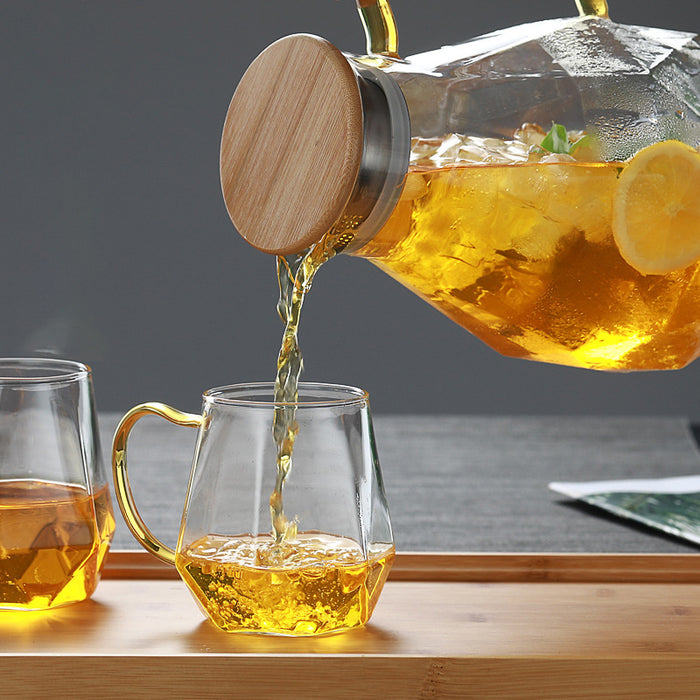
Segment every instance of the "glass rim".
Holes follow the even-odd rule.
[[[370,396],[366,390],[352,386],[334,383],[316,382],[298,382],[298,401],[286,402],[274,402],[274,382],[267,382],[248,382],[214,387],[204,392],[202,396],[206,403],[221,405],[254,407],[261,408],[272,408],[282,406],[293,406],[297,408],[318,407],[338,407],[354,405],[368,402]],[[320,397],[304,398],[314,391],[336,393],[337,397]],[[269,396],[265,399],[243,395],[255,392]]]
[[[8,386],[24,384],[42,384],[65,383],[86,378],[92,373],[91,367],[81,362],[56,358],[26,357],[12,357],[10,358],[0,358],[0,385]],[[35,374],[20,374],[28,371]],[[9,374],[13,369],[16,374]]]

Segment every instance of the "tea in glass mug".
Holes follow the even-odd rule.
[[[63,360],[22,358],[0,360],[0,609],[45,610],[85,600],[95,591],[115,527],[108,486],[102,464],[90,369],[83,364]]]
[[[113,449],[113,468],[118,500],[128,526],[143,546],[161,559],[175,566],[202,610],[217,627],[228,632],[250,632],[296,636],[316,635],[359,627],[369,621],[394,559],[393,535],[374,441],[367,392],[348,386],[301,382],[295,402],[275,402],[273,382],[222,387],[204,392],[202,415],[183,413],[163,404],[149,403],[137,406],[124,416],[116,432]],[[126,454],[129,434],[137,420],[152,413],[179,425],[199,427],[189,486],[177,546],[174,550],[161,542],[149,531],[135,507],[128,479]],[[284,426],[285,460],[278,461],[280,426]]]

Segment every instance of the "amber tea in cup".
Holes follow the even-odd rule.
[[[129,528],[144,547],[163,560],[175,566],[202,610],[218,628],[227,631],[299,636],[324,634],[359,627],[370,619],[394,558],[393,536],[373,436],[367,393],[359,389],[330,384],[300,383],[296,402],[275,402],[272,382],[221,387],[204,392],[202,415],[182,413],[164,404],[150,403],[135,407],[120,421],[113,447],[113,468],[118,499]],[[139,418],[152,413],[177,424],[199,427],[198,437],[176,550],[164,545],[148,529],[136,509],[128,480],[126,457],[128,435]],[[282,471],[278,467],[276,426],[287,425],[284,438],[293,442]]]
[[[82,364],[65,360],[24,358],[20,359],[0,359],[0,610],[45,610],[85,600],[95,591],[115,527],[107,482],[102,465],[90,369]]]

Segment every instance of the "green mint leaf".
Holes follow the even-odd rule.
[[[585,135],[580,137],[577,141],[573,142],[570,147],[570,154],[573,154],[580,147],[589,145],[591,141],[590,135]]]
[[[552,127],[543,140],[541,144],[542,148],[552,153],[567,154],[571,152],[571,146],[569,142],[566,128],[560,124],[553,123]]]

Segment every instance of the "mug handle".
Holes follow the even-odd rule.
[[[184,413],[166,404],[155,402],[148,402],[134,407],[123,416],[115,432],[112,451],[112,468],[117,500],[124,519],[131,532],[143,547],[165,563],[175,565],[175,550],[160,542],[145,524],[137,510],[128,478],[127,461],[127,442],[132,429],[138,420],[147,415],[157,415],[177,425],[199,428],[204,420],[199,414]]]

